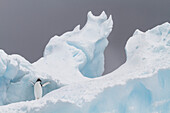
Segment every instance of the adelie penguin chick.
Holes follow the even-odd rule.
[[[47,83],[42,84],[42,82],[40,78],[39,77],[35,83],[31,82],[34,86],[34,93],[35,99],[40,99],[42,96],[42,87],[44,87],[49,84],[51,83],[49,82],[45,82]]]

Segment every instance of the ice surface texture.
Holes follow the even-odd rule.
[[[165,23],[145,32],[143,32],[136,30],[133,36],[127,41],[126,47],[127,61],[123,65],[113,72],[104,76],[96,77],[102,75],[103,63],[103,51],[107,44],[106,38],[110,32],[112,27],[112,21],[111,16],[108,20],[104,12],[100,16],[96,17],[89,12],[87,24],[81,30],[77,26],[72,32],[68,32],[60,36],[56,36],[52,38],[46,47],[44,54],[44,57],[39,60],[32,65],[22,58],[22,60],[17,56],[8,56],[2,51],[0,64],[2,68],[0,70],[1,72],[0,89],[3,93],[1,97],[1,104],[10,103],[7,97],[11,97],[11,100],[17,98],[15,93],[8,92],[8,86],[15,87],[11,89],[20,90],[16,88],[28,89],[33,90],[27,80],[35,80],[35,78],[39,76],[45,79],[52,80],[55,84],[49,86],[48,94],[39,100],[32,100],[33,96],[24,99],[33,101],[25,101],[2,106],[0,106],[0,112],[19,113],[26,113],[24,112],[33,113],[78,113],[168,113],[170,110],[170,39],[170,23]],[[4,74],[8,68],[16,71],[9,72],[9,74]],[[10,73],[20,73],[21,74],[10,75]],[[15,68],[17,64],[19,68]],[[99,67],[101,70],[97,71]],[[93,69],[90,69],[92,65]],[[26,92],[31,94],[32,92]],[[22,87],[19,85],[22,84]]]

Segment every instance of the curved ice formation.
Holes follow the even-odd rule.
[[[4,105],[16,102],[30,100],[34,99],[33,91],[33,87],[30,81],[35,82],[38,77],[44,81],[42,82],[50,81],[51,84],[47,86],[43,89],[44,95],[55,89],[57,89],[65,85],[71,84],[88,80],[91,79],[86,77],[94,77],[101,76],[104,70],[104,57],[103,52],[108,43],[107,38],[112,29],[113,22],[111,15],[108,19],[104,11],[98,16],[94,16],[90,11],[88,14],[88,19],[86,24],[81,30],[79,25],[72,31],[64,33],[62,36],[54,36],[49,42],[46,47],[44,51],[44,56],[39,60],[33,64],[30,63],[22,57],[18,55],[8,55],[2,50],[0,50],[0,105]]]
[[[55,73],[58,68],[60,71],[56,77],[60,77],[61,78],[60,76],[65,77],[64,82],[68,76],[71,76],[70,73],[74,73],[74,75],[75,79],[73,80],[77,79],[77,76],[82,76],[82,74],[87,77],[88,77],[92,78],[101,76],[104,71],[104,50],[108,43],[108,42],[107,38],[110,33],[112,29],[113,22],[112,20],[112,16],[111,16],[107,19],[105,12],[102,12],[100,16],[95,16],[90,12],[89,11],[87,22],[84,27],[80,30],[80,25],[77,26],[73,31],[67,32],[60,36],[56,36],[51,39],[47,45],[44,52],[44,57],[38,61],[34,64],[37,67],[41,70],[49,71],[50,74],[53,70]],[[45,63],[49,63],[46,66]],[[43,68],[42,66],[38,65],[43,65]],[[63,69],[64,66],[64,71]]]

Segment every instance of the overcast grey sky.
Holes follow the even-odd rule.
[[[0,48],[4,50],[9,54],[17,53],[21,55],[31,62],[38,60],[42,55],[44,49],[50,38],[56,35],[60,35],[69,30],[72,30],[75,26],[79,24],[83,27],[86,21],[87,12],[91,10],[95,15],[99,15],[103,10],[109,15],[111,14],[113,17],[114,27],[112,32],[109,37],[109,44],[105,51],[105,73],[111,72],[125,62],[126,58],[124,48],[126,42],[136,29],[141,29],[139,30],[145,31],[159,24],[166,22],[170,22],[170,0],[0,0]]]

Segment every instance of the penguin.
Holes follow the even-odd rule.
[[[45,82],[47,83],[42,84],[42,82],[40,78],[38,78],[35,83],[31,82],[34,86],[34,95],[36,100],[42,98],[42,87],[44,87],[49,84],[51,83],[49,82]]]

